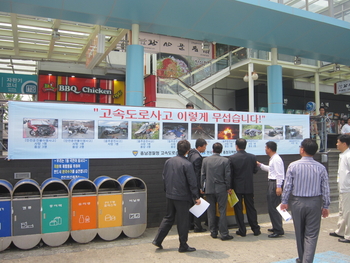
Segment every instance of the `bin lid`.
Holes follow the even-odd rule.
[[[102,175],[104,176],[100,176],[95,179],[94,182],[97,188],[97,192],[100,194],[103,193],[116,193],[121,192],[121,186],[119,182],[115,179],[108,176]]]
[[[42,196],[44,197],[53,196],[68,196],[69,191],[67,186],[61,179],[55,178],[49,178],[45,180],[41,185]]]
[[[6,199],[11,198],[12,194],[13,188],[12,184],[6,180],[2,179],[0,179],[0,200],[6,198]]]
[[[30,196],[32,197],[36,196],[40,196],[41,192],[39,184],[35,180],[31,179],[22,179],[16,183],[13,189],[13,197],[20,196],[26,196],[26,197]]]
[[[83,177],[78,177],[73,179],[69,182],[68,187],[71,192],[72,195],[77,195],[96,194],[97,192],[96,187],[94,183],[90,180]]]
[[[126,191],[145,190],[146,190],[146,185],[144,181],[142,179],[128,175],[122,175],[117,179],[120,184],[121,184],[123,192]]]

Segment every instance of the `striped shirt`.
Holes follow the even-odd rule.
[[[282,204],[288,204],[288,200],[290,195],[291,194],[298,197],[313,197],[322,195],[323,201],[323,208],[328,209],[330,202],[330,193],[328,179],[328,174],[325,167],[320,163],[316,161],[311,157],[306,156],[297,161],[291,163],[287,170],[285,182],[283,191],[282,196]]]

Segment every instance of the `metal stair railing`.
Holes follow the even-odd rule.
[[[181,80],[177,78],[170,78],[158,77],[158,89],[158,93],[165,93],[177,95],[187,101],[191,101],[198,109],[217,110],[221,110],[200,94],[198,93],[185,83]],[[159,89],[162,89],[162,92],[159,92],[160,90]]]

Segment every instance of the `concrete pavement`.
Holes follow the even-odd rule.
[[[260,224],[262,235],[254,236],[252,231],[248,230],[246,238],[235,234],[237,228],[230,228],[230,234],[234,236],[234,240],[226,241],[211,238],[209,232],[199,233],[190,232],[188,244],[198,250],[190,253],[181,253],[177,252],[179,244],[175,225],[163,243],[164,250],[157,249],[151,243],[158,228],[148,228],[140,238],[131,239],[122,235],[113,241],[104,241],[97,237],[91,242],[87,244],[79,244],[71,240],[67,241],[64,245],[57,247],[39,246],[30,250],[21,250],[12,246],[8,249],[0,253],[0,263],[46,263],[87,262],[92,263],[123,262],[189,262],[198,261],[202,263],[209,262],[234,262],[247,263],[256,262],[263,263],[267,262],[294,263],[297,254],[294,231],[292,222],[284,222],[285,236],[273,239],[268,238],[267,228],[271,228],[270,223]],[[317,248],[315,263],[334,262],[341,263],[350,262],[350,244],[339,243],[337,238],[329,236],[329,232],[333,232],[337,225],[338,213],[332,213],[328,219],[323,219]],[[336,261],[329,261],[331,257]]]

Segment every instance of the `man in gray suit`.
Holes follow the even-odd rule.
[[[233,239],[233,236],[229,235],[226,216],[227,194],[231,192],[230,185],[231,187],[231,174],[229,160],[226,158],[219,155],[222,151],[223,147],[221,143],[215,143],[213,146],[213,155],[208,157],[203,160],[201,176],[201,183],[203,192],[206,194],[207,200],[210,204],[208,211],[208,219],[209,229],[211,233],[211,238],[217,238],[219,229],[221,236],[221,240],[228,240]],[[216,203],[218,203],[219,213],[220,211],[220,217],[218,225],[216,223]]]

